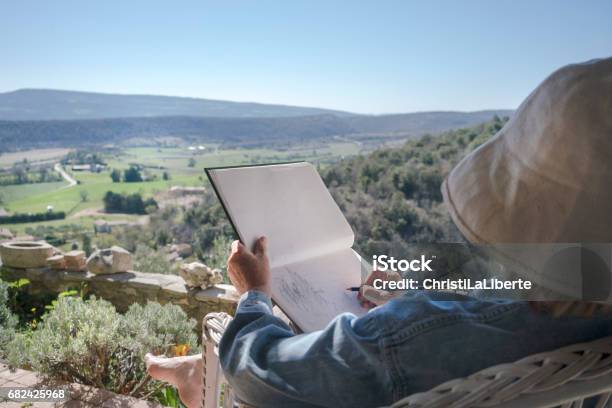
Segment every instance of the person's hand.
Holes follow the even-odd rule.
[[[385,303],[397,296],[400,292],[391,292],[374,288],[373,284],[376,279],[380,279],[384,281],[400,281],[401,277],[397,272],[389,271],[382,272],[384,271],[374,270],[367,278],[365,282],[361,287],[359,292],[357,298],[361,306],[367,309],[370,309]]]
[[[258,290],[263,292],[270,296],[271,292],[270,285],[271,277],[268,257],[267,254],[267,241],[266,237],[260,237],[255,243],[252,252],[237,240],[232,242],[231,247],[231,252],[227,262],[227,268],[229,277],[232,283],[240,294],[242,294],[250,290]]]

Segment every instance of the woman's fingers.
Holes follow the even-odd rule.
[[[267,239],[265,236],[261,236],[263,237],[258,238],[255,243],[254,246],[253,253],[258,256],[266,256],[267,254]]]
[[[374,286],[382,285],[382,282],[398,281],[402,279],[401,275],[399,273],[391,271],[386,271],[374,270],[366,279],[365,283],[361,287],[359,292],[357,298],[361,306],[368,309],[381,305],[387,302],[397,295],[397,293],[379,289],[376,289]]]
[[[364,285],[361,289],[362,296],[368,301],[376,305],[381,305],[387,302],[393,298],[396,295],[387,291],[376,289],[373,287],[368,285]]]
[[[392,271],[385,271],[375,270],[366,278],[365,285],[373,285],[375,280],[379,279],[383,281],[398,281],[402,279],[401,275],[399,273]]]

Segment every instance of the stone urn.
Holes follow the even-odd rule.
[[[6,266],[16,268],[41,268],[46,266],[46,260],[54,254],[54,248],[45,242],[16,241],[0,244],[0,255],[3,265]]]

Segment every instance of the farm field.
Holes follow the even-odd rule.
[[[201,145],[206,149],[202,151],[196,150],[192,151],[187,148],[164,148],[144,147],[128,148],[124,150],[123,154],[108,163],[110,167],[122,168],[129,163],[137,163],[149,166],[160,166],[165,167],[169,170],[189,174],[202,174],[203,167],[224,166],[241,164],[275,162],[293,160],[306,160],[317,162],[328,163],[342,157],[354,155],[360,152],[360,146],[353,142],[338,142],[320,147],[298,147],[285,150],[263,149],[221,149],[214,145]],[[195,165],[190,168],[187,163],[191,157],[195,160]]]
[[[59,182],[39,183],[16,185],[0,186],[0,190],[3,195],[3,200],[8,203],[11,202],[15,202],[29,197],[33,197],[58,190],[69,184],[63,180]]]
[[[0,191],[3,202],[2,207],[9,212],[18,213],[32,213],[45,212],[50,205],[56,211],[65,211],[67,216],[65,220],[6,225],[10,229],[21,234],[28,228],[42,225],[57,226],[75,224],[90,228],[94,221],[110,217],[114,220],[132,221],[138,217],[126,215],[115,215],[91,214],[91,211],[103,208],[103,198],[107,191],[126,194],[139,193],[146,198],[167,190],[173,186],[202,186],[208,184],[203,169],[207,167],[301,160],[306,160],[323,165],[360,152],[360,146],[351,142],[336,142],[325,146],[313,147],[300,147],[284,150],[262,149],[221,149],[214,145],[205,145],[203,149],[183,147],[160,148],[152,147],[135,147],[123,149],[118,153],[105,158],[109,167],[100,173],[71,171],[70,166],[65,166],[65,170],[71,174],[78,182],[77,186],[67,187],[68,182],[59,182],[1,186]],[[111,169],[125,170],[134,163],[145,167],[143,174],[155,179],[151,181],[126,183],[113,183],[110,177]],[[22,152],[11,157],[15,161],[21,161],[29,152]],[[36,157],[49,157],[51,152],[32,151]],[[4,163],[8,166],[14,164],[3,154]],[[169,173],[170,180],[163,180],[163,172]]]
[[[32,223],[13,224],[4,226],[2,227],[8,227],[16,236],[27,234],[29,229],[41,227],[52,227],[57,228],[65,226],[80,228],[93,231],[93,223],[99,220],[114,221],[137,222],[142,216],[138,215],[120,214],[98,214],[94,215],[81,216],[74,218],[68,218],[61,220],[57,220]]]
[[[71,149],[65,148],[51,148],[47,149],[40,149],[6,153],[0,154],[0,168],[9,167],[16,162],[20,162],[24,159],[26,159],[30,162],[41,162],[60,159],[68,153]]]

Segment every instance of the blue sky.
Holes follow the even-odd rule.
[[[473,110],[493,108],[513,108],[551,71],[567,63],[612,55],[612,1],[358,1],[202,1],[63,1],[0,1],[0,92],[29,87],[98,91],[102,92],[158,94],[324,107],[366,113],[381,113],[435,110]]]

